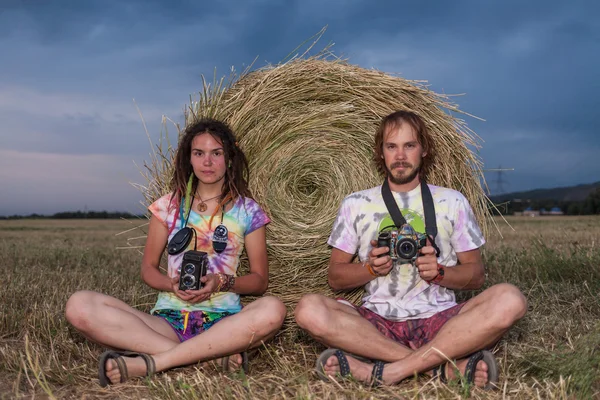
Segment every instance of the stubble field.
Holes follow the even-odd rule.
[[[394,387],[371,389],[351,380],[327,384],[317,380],[312,371],[316,357],[323,349],[288,321],[283,332],[251,359],[249,376],[221,373],[211,368],[186,367],[159,374],[151,379],[133,379],[125,384],[102,389],[97,382],[97,357],[104,349],[84,339],[64,319],[64,306],[70,294],[79,289],[95,290],[114,296],[144,311],[151,309],[157,294],[139,279],[140,254],[134,250],[119,250],[127,237],[141,235],[140,231],[116,235],[142,222],[107,220],[0,220],[0,398],[132,398],[188,399],[205,398],[223,399],[240,398],[274,399],[469,398],[547,398],[568,399],[600,398],[600,217],[510,217],[510,227],[497,218],[500,231],[490,237],[483,253],[488,275],[486,286],[507,281],[519,287],[529,301],[528,313],[499,343],[495,350],[501,369],[500,389],[490,393],[452,383],[446,386],[422,377],[410,379]],[[464,300],[478,293],[467,292],[459,296]]]

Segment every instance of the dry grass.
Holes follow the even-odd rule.
[[[322,349],[292,324],[251,361],[251,376],[224,375],[210,369],[182,368],[160,374],[151,380],[133,380],[123,385],[102,389],[97,383],[96,360],[102,349],[84,339],[68,325],[64,317],[64,306],[69,295],[78,289],[90,289],[113,295],[142,310],[149,310],[156,299],[156,292],[144,285],[139,278],[140,255],[134,251],[116,251],[115,247],[122,244],[122,236],[114,236],[132,224],[125,221],[0,221],[0,263],[2,270],[0,301],[0,398],[120,398],[195,399],[199,398],[318,399],[434,398],[451,399],[467,397],[468,389],[457,384],[444,386],[424,378],[408,381],[394,387],[371,390],[353,382],[326,384],[318,381],[311,371],[317,355]],[[600,301],[597,294],[600,289],[600,255],[597,239],[600,235],[600,219],[596,217],[509,219],[515,231],[501,224],[504,239],[490,237],[484,254],[489,273],[488,285],[506,281],[516,284],[528,296],[529,312],[498,345],[497,352],[501,367],[501,390],[493,393],[471,390],[471,398],[484,399],[513,398],[585,399],[600,397],[600,324]],[[475,293],[462,293],[462,297],[467,298]]]

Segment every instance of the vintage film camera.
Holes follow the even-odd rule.
[[[419,255],[419,250],[427,245],[427,235],[416,232],[410,224],[405,224],[398,230],[394,229],[380,232],[378,236],[377,243],[377,247],[389,247],[389,255],[392,260],[395,261],[399,259],[414,263]]]
[[[180,274],[179,287],[180,290],[198,290],[204,285],[200,280],[201,277],[205,276],[207,272],[208,262],[207,253],[193,250],[186,251],[183,256]]]

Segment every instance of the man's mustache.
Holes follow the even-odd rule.
[[[413,167],[413,165],[407,162],[396,162],[391,164],[390,169],[393,169],[398,167],[411,168]]]

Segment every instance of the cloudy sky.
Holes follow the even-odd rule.
[[[0,0],[0,215],[47,213],[70,210],[115,210],[139,213],[141,194],[128,182],[145,182],[136,166],[149,158],[150,147],[136,105],[140,108],[152,137],[159,134],[163,114],[180,122],[184,105],[201,86],[200,75],[227,75],[232,66],[239,70],[258,57],[257,66],[280,61],[299,44],[327,25],[321,44],[335,42],[333,50],[359,66],[397,73],[408,79],[428,80],[433,91],[465,95],[455,99],[462,109],[483,118],[485,122],[469,118],[466,123],[484,140],[481,154],[487,168],[515,168],[503,174],[504,192],[600,181],[600,113],[596,110],[600,88],[600,4],[596,1],[416,1],[302,0],[198,1],[120,0]],[[485,174],[493,192],[497,175],[490,172]]]

